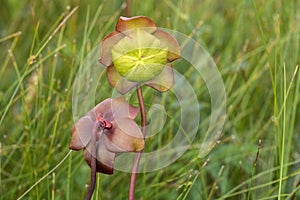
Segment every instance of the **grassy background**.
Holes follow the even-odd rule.
[[[215,0],[211,1],[184,0],[145,1],[131,0],[130,15],[145,15],[149,17],[161,27],[173,29],[191,36],[202,44],[215,60],[224,81],[227,97],[227,117],[222,139],[206,158],[198,158],[201,139],[196,139],[190,149],[176,162],[164,169],[154,172],[138,175],[136,197],[139,199],[300,199],[300,108],[300,74],[297,67],[300,61],[300,2],[296,0],[285,1],[241,0],[229,0],[225,3]],[[26,192],[24,199],[83,199],[89,182],[89,169],[83,160],[81,152],[69,152],[70,129],[73,125],[72,110],[72,86],[77,72],[84,59],[106,34],[113,30],[118,17],[125,14],[123,1],[57,1],[3,0],[0,9],[0,79],[0,199],[16,199]],[[127,199],[130,174],[116,171],[113,176],[102,175],[98,177],[97,192],[94,199]],[[164,134],[160,134],[149,141],[148,149],[159,148],[172,138],[172,130],[177,128],[173,120],[181,114],[171,106],[172,98],[168,98],[168,94],[159,94],[145,88],[146,103],[151,104],[154,95],[174,117],[167,122]],[[206,130],[210,112],[210,98],[202,80],[191,80],[191,84],[196,88],[201,110],[201,123],[199,134]],[[187,78],[192,77],[192,67],[182,61],[176,61],[173,67],[185,74]],[[97,101],[111,96],[112,89],[108,86],[105,90],[98,94]],[[138,102],[133,98],[132,103]]]

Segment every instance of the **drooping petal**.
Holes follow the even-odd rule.
[[[99,172],[107,174],[113,174],[113,170],[115,155],[116,154],[107,150],[105,145],[103,135],[97,144],[97,156],[96,167],[96,171]],[[91,161],[92,155],[89,150],[89,148],[88,148],[84,150],[84,158],[88,165],[91,166]]]
[[[90,117],[88,116],[84,116],[78,120],[72,128],[71,131],[71,136],[70,149],[75,150],[80,150],[86,147],[91,139],[91,135],[93,130],[94,124],[94,123]]]
[[[104,117],[104,115],[110,116],[114,115],[112,113],[112,99],[110,98],[108,98],[96,105],[92,110],[87,113],[88,117],[89,115],[93,121],[96,121],[96,118],[99,116]],[[114,119],[106,119],[111,121]]]
[[[150,19],[148,17],[142,16],[136,16],[131,18],[123,17],[121,16],[118,21],[117,25],[116,26],[116,30],[125,34],[129,36],[130,32],[129,30],[140,28],[144,28],[147,32],[152,33],[157,29],[157,27],[155,23]]]
[[[116,89],[122,94],[124,94],[126,93],[134,87],[138,85],[138,83],[137,82],[133,82],[129,81],[125,78],[122,77],[116,70],[114,66],[110,66],[106,69],[106,73],[109,84]]]
[[[99,62],[106,66],[108,66],[112,64],[112,57],[111,53],[112,47],[124,37],[125,37],[125,35],[119,32],[115,31],[113,32],[112,32],[104,38],[100,45],[100,55]]]
[[[122,118],[114,122],[113,126],[114,127],[106,132],[105,132],[104,136],[105,140],[105,144],[108,150],[112,152],[132,152],[141,151],[144,147],[144,140],[143,135],[140,129],[137,125],[132,119],[128,118]]]
[[[168,63],[160,74],[153,79],[145,83],[147,85],[155,89],[160,92],[164,92],[168,90],[172,87],[174,79],[174,75],[172,67],[173,66],[169,63]]]
[[[117,97],[119,98],[114,98],[112,101],[112,108],[113,118],[116,120],[120,119],[118,118],[123,118],[127,117],[133,119],[135,119],[139,112],[139,108],[137,107],[135,107],[127,103],[122,97]]]
[[[96,120],[96,116],[100,116],[107,120],[111,122],[119,118],[128,117],[132,119],[136,117],[139,112],[139,108],[131,105],[127,103],[123,97],[118,97],[116,98],[110,98],[106,99],[100,103],[98,104],[89,112],[86,114],[89,116],[94,120]]]
[[[177,41],[173,36],[166,32],[164,31],[158,30],[154,32],[153,35],[159,39],[161,41],[165,43],[168,49],[168,59],[170,62],[175,60],[179,58],[180,56],[180,46]]]

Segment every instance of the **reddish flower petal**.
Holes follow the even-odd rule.
[[[124,35],[123,34],[116,31],[112,32],[104,38],[100,45],[100,57],[99,62],[106,66],[108,66],[112,64],[112,57],[111,53],[112,47],[124,37]]]
[[[112,115],[113,117],[112,108],[112,99],[110,98],[108,98],[96,105],[92,110],[87,113],[88,117],[89,115],[93,121],[96,121],[97,116],[100,116],[106,119],[106,120],[113,121]]]
[[[112,106],[114,118],[116,120],[120,118],[128,117],[132,119],[135,119],[139,112],[139,108],[137,107],[135,107],[127,103],[124,99],[125,98],[120,97],[118,98],[116,98],[112,99]]]
[[[139,108],[133,106],[129,104],[125,101],[123,97],[120,97],[116,98],[112,98],[114,99],[109,98],[96,105],[91,111],[86,114],[91,117],[95,121],[97,116],[100,116],[107,120],[111,122],[114,121],[119,118],[128,117],[132,119],[136,117],[139,112]]]
[[[177,41],[173,36],[166,32],[159,30],[156,31],[152,34],[159,39],[161,41],[165,43],[168,48],[168,59],[170,62],[175,60],[179,58],[180,56],[180,47]]]
[[[129,35],[130,33],[130,31],[129,30],[140,28],[145,28],[146,31],[150,33],[153,33],[157,28],[156,24],[151,20],[147,17],[143,16],[136,16],[131,18],[123,17],[121,16],[118,21],[117,25],[116,26],[116,31],[118,31],[124,33],[125,35]],[[126,33],[126,31],[129,31],[129,32]]]
[[[116,70],[114,66],[112,65],[107,68],[106,73],[109,84],[116,89],[122,94],[124,94],[128,92],[129,90],[138,85],[138,83],[137,82],[133,82],[129,81],[121,76]]]
[[[160,92],[164,92],[168,90],[172,87],[174,79],[174,77],[173,70],[170,63],[168,63],[160,74],[153,79],[145,83],[147,85],[155,89]]]
[[[144,140],[143,135],[140,129],[137,125],[132,119],[128,118],[121,118],[123,119],[119,119],[113,124],[113,128],[109,130],[105,133],[105,144],[108,150],[114,152],[132,152],[141,151],[144,147]]]
[[[103,137],[102,136],[98,143],[97,144],[97,156],[96,167],[96,171],[99,172],[107,174],[113,174],[113,170],[115,155],[115,153],[108,151],[105,146],[104,143]],[[85,150],[84,151],[84,158],[88,165],[90,166],[91,164],[91,160],[92,156],[88,149],[87,149]]]
[[[90,140],[93,129],[94,123],[90,117],[88,116],[84,116],[77,121],[71,130],[71,136],[70,149],[76,150],[80,150],[86,147]]]

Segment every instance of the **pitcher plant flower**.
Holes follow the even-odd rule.
[[[139,112],[139,108],[129,105],[124,99],[119,97],[120,98],[110,98],[103,101],[96,106],[84,116],[77,121],[71,130],[71,134],[70,149],[75,150],[84,150],[84,159],[91,167],[91,162],[92,158],[96,158],[96,171],[107,174],[113,174],[114,158],[115,160],[116,153],[125,152],[134,152],[141,151],[144,147],[144,140],[143,135],[139,127],[134,120]],[[92,135],[96,128],[96,136],[95,153],[92,148]]]
[[[171,63],[180,57],[180,47],[175,38],[165,31],[159,30],[154,22],[145,16],[137,16],[130,18],[124,17],[120,17],[116,25],[115,31],[112,32],[104,38],[100,45],[101,49],[99,62],[106,66],[106,73],[108,82],[122,94],[124,94],[134,87],[144,84],[153,88],[161,92],[167,91],[172,86],[174,77]]]
[[[128,152],[137,152],[132,167],[128,199],[133,200],[135,191],[137,173],[139,164],[145,144],[147,118],[146,109],[143,97],[142,89],[142,85],[149,86],[160,92],[168,91],[173,86],[174,76],[172,62],[180,57],[180,47],[176,39],[166,31],[160,30],[152,20],[144,16],[137,16],[129,18],[125,17],[120,17],[116,25],[115,30],[107,35],[100,44],[100,55],[99,62],[103,64],[106,68],[106,76],[109,84],[122,94],[126,93],[133,88],[136,87],[137,96],[140,107],[135,107],[129,104],[122,98],[110,98],[105,100],[97,105],[84,116],[77,121],[71,130],[71,137],[70,148],[77,151],[84,150],[84,159],[91,168],[91,183],[85,200],[91,199],[95,185],[96,173],[99,172],[107,174],[113,174],[114,162],[117,153]],[[141,128],[134,121],[140,111],[141,118]]]

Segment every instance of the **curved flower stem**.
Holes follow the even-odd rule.
[[[139,151],[136,155],[131,175],[130,186],[128,198],[128,200],[134,200],[135,187],[136,183],[136,178],[139,164],[142,153],[142,151]],[[141,86],[138,86],[137,89],[137,93],[139,104],[141,115],[141,120],[142,132],[145,138],[146,130],[146,113],[142,91]]]
[[[130,17],[131,9],[131,0],[126,0],[125,3],[126,5],[125,10],[125,14],[124,12],[125,16],[126,17]]]
[[[100,132],[100,134],[102,133],[103,129],[101,126],[99,129],[99,124],[97,123],[95,123],[93,130],[93,131],[90,143],[90,151],[92,152],[88,152],[91,154],[91,165],[90,163],[91,171],[90,184],[88,192],[85,198],[85,200],[90,200],[93,194],[95,186],[96,176],[96,163],[97,161],[96,156],[97,158],[96,151],[96,141],[97,133]]]
[[[138,86],[137,88],[137,92],[139,104],[141,115],[141,123],[143,135],[145,136],[146,119],[146,112],[144,103],[144,99],[143,98],[141,86]]]

